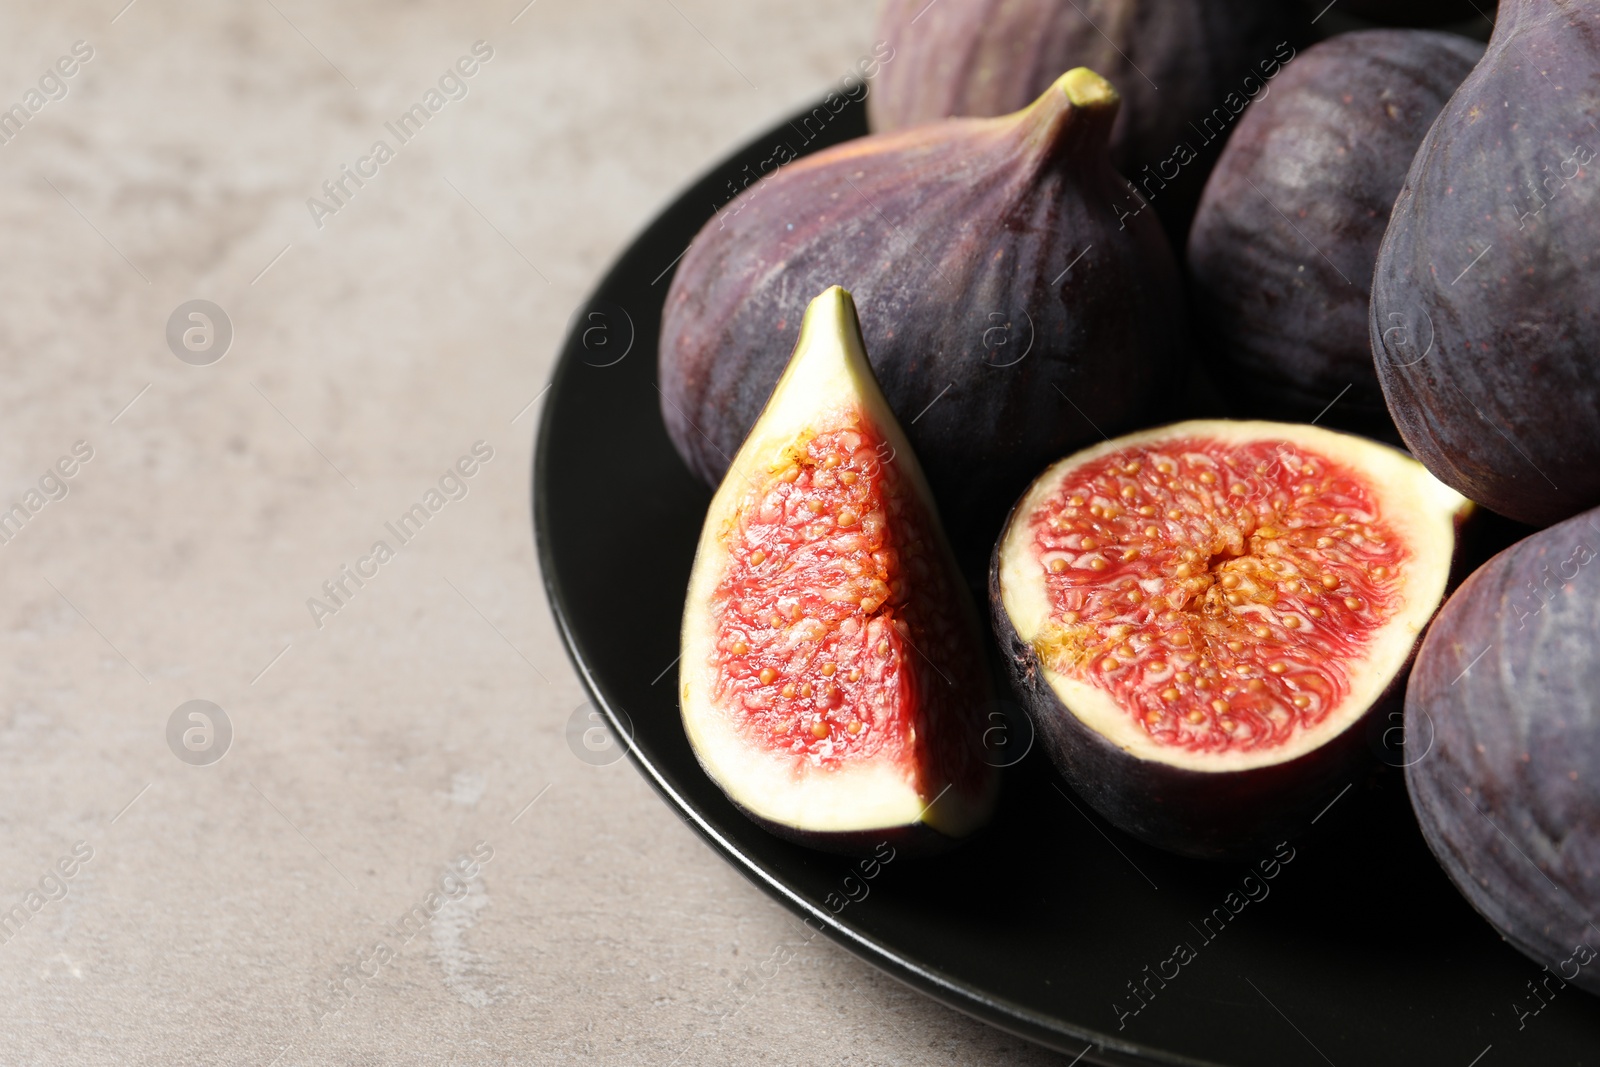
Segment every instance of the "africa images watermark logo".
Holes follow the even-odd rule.
[[[312,221],[318,230],[324,229],[325,217],[338,214],[368,182],[378,177],[382,167],[396,158],[399,150],[419,135],[424,126],[450,102],[465,99],[470,92],[468,83],[495,54],[493,47],[480,39],[471,46],[470,55],[462,56],[438,78],[436,86],[426,89],[419,102],[415,102],[395,119],[383,124],[395,140],[395,147],[382,137],[373,143],[367,154],[358,158],[353,166],[341,163],[336,177],[322,182],[323,199],[312,197],[306,201]]]
[[[231,746],[233,730],[230,718],[222,708],[213,702],[201,699],[193,699],[182,704],[170,714],[166,729],[166,738],[169,748],[178,759],[191,766],[208,766],[221,760]]]
[[[379,936],[372,943],[359,946],[349,953],[350,960],[336,965],[312,1000],[319,1027],[350,1004],[415,937],[430,927],[446,905],[466,897],[483,867],[494,858],[495,850],[487,841],[478,840],[469,853],[463,853],[439,875],[434,885],[414,904],[393,921],[379,925]]]
[[[1258,62],[1260,75],[1248,74],[1241,81],[1239,90],[1228,92],[1219,106],[1202,118],[1199,127],[1190,122],[1204,148],[1226,136],[1232,124],[1253,100],[1266,97],[1270,92],[1269,82],[1296,56],[1297,50],[1286,40],[1276,46],[1273,56]],[[1152,167],[1146,163],[1142,173],[1128,176],[1130,195],[1126,198],[1131,207],[1117,207],[1119,229],[1126,229],[1126,220],[1139,214],[1167,187],[1167,183],[1176,179],[1183,168],[1200,158],[1200,151],[1189,140],[1176,144],[1167,157]]]
[[[220,306],[211,301],[196,298],[179,305],[170,315],[165,328],[165,337],[169,349],[179,360],[194,366],[207,366],[221,360],[229,349],[233,338],[233,328],[230,318]]]
[[[1594,159],[1597,153],[1586,145],[1579,144],[1574,146],[1570,154],[1560,160],[1558,172],[1552,172],[1549,164],[1542,165],[1543,176],[1536,181],[1531,178],[1527,180],[1527,210],[1517,209],[1519,231],[1525,229],[1529,223],[1537,218],[1551,202],[1557,199],[1569,183],[1584,175],[1584,170]]]
[[[337,614],[371,580],[379,576],[381,566],[395,558],[399,547],[404,547],[418,536],[427,522],[450,502],[464,500],[470,492],[469,482],[495,455],[493,447],[481,439],[473,443],[469,454],[460,457],[418,501],[392,521],[385,521],[384,526],[396,543],[395,547],[382,539],[375,541],[368,553],[358,558],[353,566],[342,564],[334,578],[322,584],[323,597],[307,597],[306,605],[317,628],[323,628],[326,618]]]
[[[65,899],[70,894],[70,882],[94,856],[94,848],[85,841],[80,840],[73,845],[70,854],[60,857],[54,866],[41,876],[35,887],[28,890],[17,905],[6,911],[0,911],[0,944],[8,943],[20,933],[22,927],[48,904]]]
[[[607,766],[620,760],[633,740],[633,728],[630,717],[619,707],[613,707],[612,711],[621,725],[620,735],[607,718],[591,701],[577,706],[569,716],[565,729],[565,738],[570,751],[581,761],[591,766]]]
[[[39,77],[36,88],[31,87],[24,92],[20,102],[0,111],[0,145],[9,145],[22,131],[25,125],[51,102],[65,99],[69,91],[68,80],[74,77],[95,55],[94,47],[84,40],[79,40],[71,46],[70,54],[60,56],[52,67]]]
[[[896,50],[885,41],[875,43],[871,56],[860,59],[851,70],[840,79],[837,89],[826,94],[821,104],[799,120],[799,125],[789,123],[799,136],[802,147],[816,139],[850,103],[864,101],[869,91],[868,83],[896,56]],[[757,164],[753,174],[750,165],[743,166],[742,178],[729,178],[726,183],[728,197],[719,205],[712,205],[721,228],[748,205],[763,185],[784,166],[799,158],[799,152],[786,140],[774,145],[772,153]],[[742,196],[754,183],[758,191]]]
[[[63,455],[40,476],[36,488],[30,488],[11,506],[0,511],[0,544],[8,544],[20,534],[27,523],[50,503],[65,499],[70,491],[70,481],[95,455],[94,449],[87,441],[79,440],[73,444],[70,455]]]
[[[1249,904],[1264,901],[1271,892],[1270,884],[1297,856],[1296,850],[1285,842],[1277,845],[1272,856],[1261,859],[1251,871],[1201,921],[1199,926],[1189,923],[1196,933],[1201,948],[1210,945]],[[1146,964],[1138,976],[1125,982],[1129,997],[1123,1001],[1113,1001],[1111,1007],[1118,1020],[1118,1030],[1125,1029],[1128,1019],[1141,1013],[1169,983],[1177,979],[1183,968],[1198,958],[1200,949],[1186,939],[1175,944],[1170,955],[1157,963],[1154,968]]]

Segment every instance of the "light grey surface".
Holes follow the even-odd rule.
[[[0,508],[25,499],[47,468],[83,440],[94,454],[0,551],[0,905],[27,918],[0,948],[0,1064],[1045,1063],[1055,1059],[919,997],[802,928],[704,847],[625,763],[595,768],[569,752],[564,727],[582,697],[544,605],[529,527],[528,485],[536,402],[565,320],[613,255],[699,169],[839,77],[870,48],[872,6],[856,0],[641,0],[407,4],[152,0],[0,6],[0,105],[16,102],[80,39],[95,54],[0,152]],[[407,145],[318,229],[305,201],[372,146],[393,120],[480,38],[495,54]],[[191,366],[167,349],[168,315],[193,298],[220,305],[235,333],[221,361]],[[168,717],[188,700],[214,701],[232,723],[232,748],[208,766],[181,761],[168,746]],[[384,530],[480,439],[494,455],[406,546]],[[319,629],[305,601],[382,537],[397,554]],[[480,841],[494,856],[407,942],[388,929]],[[329,980],[381,941],[396,952],[346,1001],[328,997]],[[94,855],[64,880],[49,873],[81,841]]]

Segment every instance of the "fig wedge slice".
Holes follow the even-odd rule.
[[[1191,421],[1107,441],[1054,464],[1023,494],[997,546],[990,571],[993,621],[1018,689],[1062,775],[1110,822],[1158,847],[1195,856],[1224,857],[1291,833],[1348,781],[1367,744],[1357,722],[1398,694],[1419,638],[1444,596],[1466,501],[1409,457],[1377,442],[1306,425],[1265,422]]]
[[[868,853],[885,840],[915,848],[959,839],[983,825],[992,810],[997,784],[996,770],[983,759],[981,730],[996,707],[977,614],[957,571],[922,470],[871,373],[850,293],[835,286],[810,302],[792,358],[713,498],[697,549],[683,619],[679,690],[685,731],[704,770],[740,809],[775,833],[827,851]]]

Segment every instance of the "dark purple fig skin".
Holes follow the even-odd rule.
[[[1155,219],[1146,212],[1120,225],[1112,207],[1127,189],[1106,158],[1106,143],[1117,106],[1073,107],[1064,97],[1002,120],[954,120],[897,134],[875,135],[809,156],[750,189],[701,231],[679,267],[666,299],[660,345],[662,412],[670,438],[691,469],[710,484],[718,483],[784,368],[809,299],[835,283],[854,292],[872,368],[924,467],[957,554],[981,572],[1004,512],[1031,478],[1051,459],[1152,416],[1180,375],[1184,304],[1177,268]]]
[[[1340,35],[1311,47],[1294,60],[1242,117],[1208,181],[1189,238],[1187,256],[1195,313],[1207,348],[1241,415],[1308,421],[1327,408],[1323,423],[1394,437],[1373,360],[1367,320],[1373,269],[1393,205],[1417,150],[1443,105],[1484,53],[1484,46],[1459,35],[1421,30],[1374,30]]]
[[[1102,73],[1124,98],[1125,105],[1111,136],[1112,165],[1142,189],[1176,248],[1181,249],[1200,192],[1239,109],[1307,38],[1298,7],[1276,0],[986,0],[886,0],[875,33],[895,50],[868,99],[869,122],[875,131],[897,130],[951,116],[998,116],[1027,105],[1064,70],[1082,65]],[[1189,144],[1199,157],[1178,168],[1169,163],[1180,144]],[[1200,128],[1218,107],[1225,119],[1203,133]],[[1224,103],[1232,93],[1239,99],[1237,109]]]
[[[1439,479],[1494,511],[1528,524],[1548,525],[1600,503],[1600,229],[1600,174],[1591,162],[1600,150],[1600,134],[1591,120],[1600,116],[1600,7],[1571,0],[1505,0],[1485,57],[1452,98],[1424,141],[1396,204],[1374,272],[1370,329],[1376,364],[1391,415],[1408,447]]]
[[[1559,978],[1600,994],[1600,958],[1581,966],[1572,958],[1578,945],[1600,954],[1600,658],[1600,509],[1539,532],[1500,554],[1470,577],[1447,603],[1426,636],[1411,677],[1405,712],[1407,747],[1432,745],[1406,769],[1408,788],[1424,838],[1459,890],[1507,940]]]

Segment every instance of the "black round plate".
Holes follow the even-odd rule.
[[[888,858],[854,863],[793,845],[767,833],[739,813],[699,768],[682,729],[675,692],[679,623],[693,553],[710,492],[689,474],[668,442],[659,411],[657,339],[664,296],[677,261],[716,209],[784,143],[801,155],[866,132],[862,108],[852,105],[825,123],[785,122],[721,163],[670,206],[626,251],[571,321],[539,429],[533,489],[536,534],[546,590],[568,650],[595,703],[632,742],[629,755],[666,801],[745,876],[843,946],[928,995],[1001,1028],[1096,1064],[1334,1064],[1340,1067],[1600,1063],[1600,1002],[1560,983],[1501,941],[1454,890],[1425,847],[1406,800],[1402,772],[1391,767],[1352,785],[1320,818],[1312,834],[1246,865],[1192,862],[1149,849],[1107,825],[1054,776],[1040,751],[1008,769],[1002,804],[992,827],[952,853],[933,859]]]

